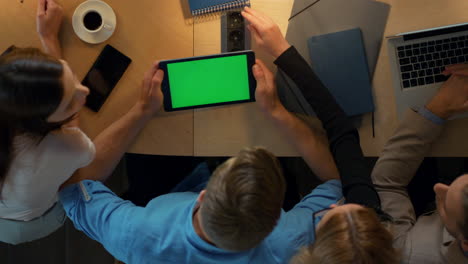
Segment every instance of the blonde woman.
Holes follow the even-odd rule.
[[[392,246],[393,238],[390,232],[381,224],[379,219],[373,210],[357,205],[348,205],[348,208],[344,207],[334,207],[337,209],[318,212],[312,218],[314,222],[320,215],[324,216],[316,227],[316,239],[314,243],[304,248],[291,260],[291,264],[309,264],[316,263],[339,264],[371,264],[375,263],[384,264],[394,264],[399,263],[399,252]]]

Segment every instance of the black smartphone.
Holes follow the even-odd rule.
[[[255,55],[253,51],[241,51],[207,56],[161,61],[159,66],[165,73],[165,77],[162,84],[162,90],[164,94],[164,107],[165,111],[174,111],[197,108],[255,101],[255,96],[256,82],[252,72],[252,67],[255,63]]]
[[[82,84],[86,86],[90,89],[90,93],[87,98],[86,104],[92,111],[98,112],[113,89],[125,72],[131,62],[131,59],[110,45],[106,45],[105,47],[82,82]]]

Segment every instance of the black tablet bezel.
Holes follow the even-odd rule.
[[[252,68],[255,63],[255,53],[250,50],[247,51],[233,52],[214,55],[187,58],[171,60],[160,61],[159,68],[164,71],[165,75],[164,79],[162,83],[162,91],[164,95],[164,107],[165,111],[169,112],[201,108],[216,106],[227,105],[248,102],[255,102],[256,81],[253,75]],[[225,57],[238,56],[240,55],[247,55],[247,61],[249,85],[249,89],[250,99],[209,104],[190,106],[187,107],[173,108],[172,105],[169,80],[169,73],[167,69],[168,64],[184,62]]]

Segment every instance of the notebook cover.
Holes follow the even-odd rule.
[[[335,32],[356,28],[360,28],[362,32],[370,72],[372,77],[374,71],[381,45],[390,8],[388,4],[372,0],[328,0],[324,1],[310,0],[295,0],[291,14],[286,37],[290,44],[294,45],[299,52],[306,60],[310,64],[308,41],[309,37]],[[282,102],[289,110],[305,114],[312,115],[309,107],[299,88],[283,74],[278,74],[277,82],[279,95]]]
[[[362,37],[361,30],[358,28],[354,29],[316,36],[309,39],[308,44],[312,67],[324,85],[328,88],[339,104],[348,115],[351,116],[374,111],[371,83],[369,75],[369,70]]]
[[[189,0],[189,5],[192,13],[193,12],[197,10],[198,10],[225,4],[230,3],[239,3],[247,2],[247,0]]]

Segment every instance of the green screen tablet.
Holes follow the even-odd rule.
[[[160,67],[165,73],[165,78],[162,85],[162,89],[164,94],[164,107],[166,111],[172,111],[212,106],[245,102],[251,102],[255,100],[254,96],[256,84],[252,72],[252,67],[255,62],[255,57],[253,51],[246,51],[216,55],[175,60],[165,61],[160,61]]]

